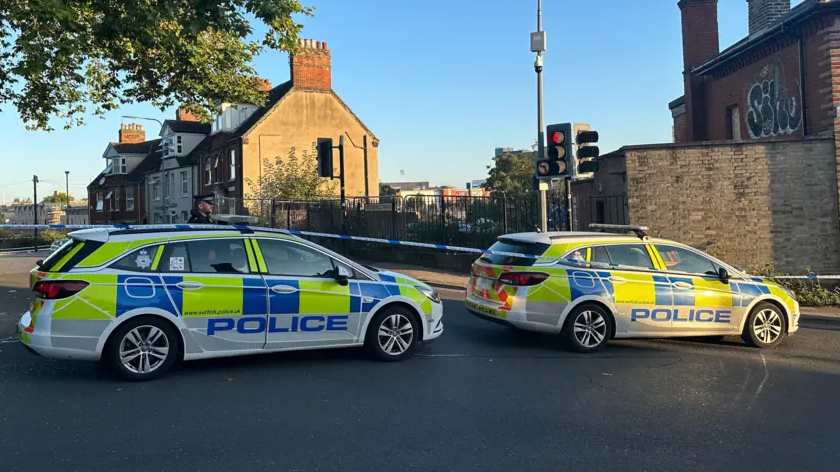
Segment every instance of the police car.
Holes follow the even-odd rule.
[[[19,338],[26,347],[42,356],[103,361],[128,380],[149,380],[164,374],[176,361],[280,351],[346,347],[365,345],[379,360],[396,361],[410,357],[420,342],[433,340],[443,334],[442,307],[438,293],[428,285],[407,276],[361,265],[325,248],[284,232],[232,226],[184,225],[180,227],[97,228],[71,232],[69,241],[37,266],[30,274],[30,285],[36,296],[19,323]]]
[[[798,330],[800,313],[798,303],[789,290],[769,280],[751,276],[701,251],[676,242],[647,237],[645,227],[618,225],[590,225],[594,229],[608,232],[559,232],[511,234],[499,237],[488,253],[473,263],[465,302],[469,311],[483,318],[526,330],[560,334],[571,348],[580,352],[595,352],[613,338],[653,338],[739,335],[748,345],[764,348],[776,347],[785,336]]]

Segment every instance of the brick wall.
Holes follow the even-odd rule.
[[[749,28],[749,34],[752,35],[759,32],[775,23],[790,11],[791,4],[791,0],[747,0],[748,4]]]
[[[330,91],[331,87],[331,55],[326,42],[318,42],[301,38],[298,51],[290,56],[290,75],[294,87],[301,89]]]
[[[836,273],[840,268],[840,224],[838,220],[838,206],[834,140],[830,138],[806,138],[808,139],[756,142],[637,146],[622,148],[627,174],[627,192],[630,224],[649,225],[653,234],[695,246],[738,266],[754,269],[770,262],[782,271],[801,273],[809,268],[819,273]],[[604,193],[615,193],[611,188],[605,188]]]
[[[763,139],[781,136],[799,136],[808,135],[826,135],[832,133],[834,112],[831,102],[831,80],[829,38],[835,21],[834,16],[823,16],[803,25],[797,30],[781,36],[771,42],[718,67],[704,76],[706,135],[707,140],[732,139],[728,133],[728,115],[731,108],[738,107],[741,140]],[[765,119],[782,121],[780,129],[774,129],[767,133],[750,133],[750,115],[756,125]],[[777,87],[768,94],[753,87],[760,86],[766,81]],[[802,43],[804,74],[800,76],[800,34]],[[780,107],[791,116],[781,118],[772,112]],[[759,105],[765,98],[769,99],[770,108],[763,108]],[[795,121],[797,126],[790,125],[790,121]],[[757,97],[759,106],[755,105]]]
[[[683,48],[686,133],[686,141],[693,141],[706,139],[706,123],[705,91],[702,78],[690,72],[693,68],[708,61],[719,53],[719,40],[717,6],[717,0],[681,0],[678,4],[681,11],[682,37]]]
[[[681,143],[686,142],[686,118],[684,113],[673,118],[673,141],[676,143]]]

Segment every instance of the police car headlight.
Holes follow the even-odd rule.
[[[440,303],[441,300],[437,291],[429,287],[421,286],[416,286],[417,290],[419,291],[429,299],[436,303]]]

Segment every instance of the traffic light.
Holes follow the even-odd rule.
[[[586,130],[588,131],[579,131],[575,137],[576,155],[578,163],[577,170],[577,174],[594,173],[599,171],[600,167],[600,163],[595,159],[599,157],[600,153],[599,147],[590,143],[597,143],[599,139],[599,135],[597,131]]]
[[[317,154],[318,172],[320,177],[326,177],[333,178],[333,138],[317,138]]]
[[[572,127],[571,123],[566,123],[562,124],[554,124],[546,127],[547,148],[546,159],[537,162],[537,178],[549,178],[568,177],[570,173],[571,156],[573,155],[572,132]]]

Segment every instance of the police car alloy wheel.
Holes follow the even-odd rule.
[[[567,316],[561,336],[563,337],[567,345],[573,350],[584,353],[594,352],[605,346],[612,334],[612,319],[602,307],[592,304],[585,304],[574,308]]]
[[[767,348],[771,348],[777,346],[781,341],[786,331],[786,321],[785,316],[778,307],[770,303],[758,303],[754,308],[748,317],[742,336],[743,341],[752,347]]]
[[[179,346],[176,333],[169,324],[162,320],[152,317],[139,317],[126,322],[115,330],[111,335],[105,354],[105,360],[120,377],[132,381],[143,381],[155,379],[165,374],[176,360]]]
[[[400,307],[386,307],[377,313],[371,322],[365,340],[365,344],[378,359],[388,361],[399,361],[411,356],[417,347],[421,333],[421,328],[414,315],[409,313],[407,309]]]

